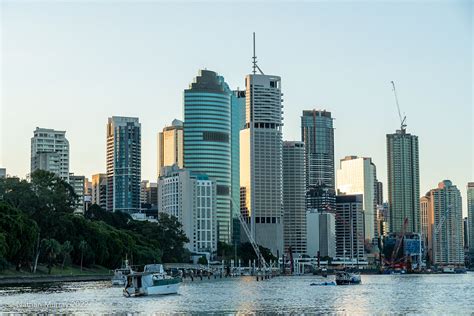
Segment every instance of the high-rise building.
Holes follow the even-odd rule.
[[[377,205],[376,204],[376,170],[375,166],[370,158],[351,156],[346,156],[345,158],[340,160],[340,167],[337,171],[337,191],[343,194],[363,194],[364,232],[365,240],[372,242],[375,237],[377,237],[375,233]]]
[[[96,204],[105,210],[106,208],[106,199],[107,189],[106,191],[107,183],[107,175],[102,173],[100,173],[92,175],[92,204]]]
[[[158,137],[158,172],[160,176],[161,169],[165,166],[171,166],[175,164],[180,168],[183,168],[184,163],[183,158],[183,122],[179,120],[175,119],[170,126],[165,127],[162,132],[159,132]]]
[[[298,254],[306,254],[307,250],[306,233],[306,218],[305,195],[305,170],[304,166],[305,162],[305,151],[303,142],[295,141],[283,141],[283,202],[284,224],[284,246],[286,251],[291,247],[293,253]]]
[[[434,215],[434,211],[430,191],[420,198],[420,220],[421,236],[424,247],[424,249],[428,259],[432,260],[433,238],[432,240],[433,235]]]
[[[72,187],[78,199],[77,202],[75,212],[80,213],[84,213],[85,208],[84,203],[84,199],[85,191],[84,193],[85,185],[85,177],[83,176],[74,175],[74,173],[70,173],[69,176],[69,183]]]
[[[142,180],[140,183],[140,204],[146,204],[147,200],[147,188],[149,185],[149,180]]]
[[[387,134],[387,159],[388,181],[388,196],[390,215],[390,232],[414,232],[419,233],[421,229],[420,224],[420,207],[419,199],[420,195],[419,188],[419,162],[418,137],[407,133],[405,129],[402,129],[393,134]],[[405,223],[407,227],[404,229]]]
[[[361,260],[365,259],[364,244],[364,225],[363,202],[363,194],[356,194],[354,195],[338,195],[336,199],[336,253],[337,257],[346,258],[354,260]]]
[[[376,204],[379,205],[383,205],[384,202],[383,197],[383,183],[379,181],[376,181]]]
[[[114,116],[108,119],[107,132],[107,197],[106,208],[110,211],[120,211],[126,213],[135,213],[140,211],[140,191],[141,169],[141,125],[138,118]]]
[[[31,173],[39,169],[48,171],[54,173],[62,179],[69,182],[69,143],[65,136],[66,131],[57,131],[53,129],[46,129],[37,127],[31,140]]]
[[[92,204],[92,182],[86,177],[85,176],[84,183],[84,211],[87,211]]]
[[[307,254],[312,257],[316,257],[318,253],[321,258],[326,257],[334,258],[336,255],[336,238],[335,213],[321,212],[314,210],[308,210],[306,214],[307,236]]]
[[[334,136],[333,119],[330,112],[325,110],[304,110],[301,119],[302,140],[305,144],[306,152],[306,178],[307,188],[320,185],[322,183],[333,189],[335,188],[334,146]]]
[[[283,120],[281,84],[281,77],[254,73],[246,76],[246,98],[245,127],[240,133],[240,174],[241,196],[241,211],[250,227],[250,231],[256,243],[270,249],[274,255],[283,251],[282,173],[282,130]]]
[[[207,70],[200,70],[198,75],[184,92],[184,168],[196,173],[205,174],[217,182],[217,210],[218,240],[229,244],[231,240],[231,133],[231,92],[224,79],[215,72]]]
[[[469,230],[469,241],[470,241],[469,245],[470,253],[474,255],[474,182],[469,182],[467,186],[467,201]]]
[[[245,91],[236,90],[232,92],[231,99],[231,199],[232,221],[232,240],[234,245],[240,243],[240,221],[238,217],[240,212],[240,131],[244,128],[245,120],[245,101],[246,103]]]
[[[428,214],[432,213],[433,218],[432,225],[432,263],[440,265],[464,265],[464,250],[462,210],[462,201],[460,192],[452,182],[448,180],[444,180],[438,184],[438,188],[430,190],[422,200],[423,208],[425,208],[425,203],[428,210]],[[430,214],[428,217],[428,224],[430,224]]]
[[[190,251],[197,252],[207,252],[211,253],[217,250],[217,225],[215,213],[217,212],[216,189],[216,181],[211,179],[207,175],[197,174],[185,169],[180,169],[175,165],[171,167],[164,167],[158,183],[158,205],[159,211],[176,217],[183,226],[183,230],[190,241],[186,246]]]
[[[469,232],[469,222],[468,217],[464,217],[463,222],[463,231],[464,247],[467,251],[468,250],[470,245]]]
[[[0,178],[6,178],[6,168],[0,168]]]

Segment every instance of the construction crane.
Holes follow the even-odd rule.
[[[406,122],[406,118],[405,114],[402,118],[402,116],[397,95],[394,81],[391,81],[392,86],[395,98],[397,108],[400,121],[400,125],[401,131],[405,131],[407,124],[406,126],[405,120]]]
[[[257,257],[257,259],[260,264],[264,270],[265,271],[269,270],[270,268],[265,259],[261,253],[258,245],[255,241],[251,233],[247,223],[242,215],[240,211],[240,208],[237,209],[237,205],[240,205],[235,203],[234,199],[231,198],[232,204],[234,208],[234,212],[237,214],[241,225]]]

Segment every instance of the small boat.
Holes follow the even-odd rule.
[[[334,286],[338,284],[334,281],[329,281],[329,282],[313,283],[310,284],[310,286]]]
[[[442,272],[445,273],[455,273],[455,271],[454,267],[452,267],[446,266],[448,267],[443,267]]]
[[[345,271],[340,271],[336,272],[336,281],[337,285],[341,285],[360,284],[361,282],[361,277],[359,272],[344,270]]]
[[[112,282],[112,286],[124,286],[126,282],[127,275],[131,274],[133,272],[130,266],[129,265],[128,260],[125,260],[121,268],[114,270],[114,275],[111,280]]]
[[[143,272],[134,272],[127,276],[127,281],[123,293],[126,297],[135,296],[160,295],[172,294],[176,294],[182,281],[182,277],[172,277],[166,274],[162,264],[152,264],[150,265],[146,265]]]

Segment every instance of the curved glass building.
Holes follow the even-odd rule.
[[[216,181],[217,201],[217,220],[218,240],[227,243],[231,242],[231,204],[230,200],[231,184],[231,92],[224,79],[215,72],[207,70],[200,70],[198,75],[190,85],[184,92],[184,168],[200,174],[205,174]]]

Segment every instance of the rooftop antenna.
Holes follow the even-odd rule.
[[[261,70],[257,64],[256,50],[255,37],[255,32],[253,32],[253,58],[252,56],[253,62],[253,74],[256,74],[256,69],[258,69],[260,73],[260,74],[264,75],[263,71]]]
[[[402,119],[402,117],[399,104],[397,95],[394,81],[391,81],[395,98],[397,108],[400,121],[400,127],[402,132],[405,132],[407,125],[405,124],[406,118],[405,114]]]

